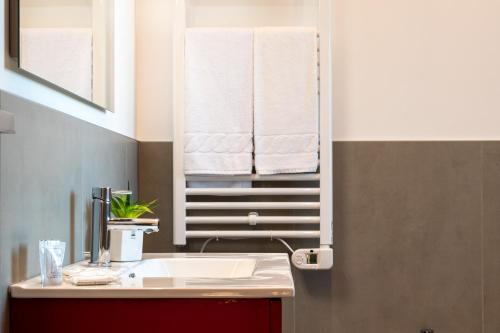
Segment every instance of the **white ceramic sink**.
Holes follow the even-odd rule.
[[[256,263],[256,259],[246,258],[159,258],[157,259],[149,259],[145,260],[138,266],[134,269],[134,273],[141,277],[161,277],[184,278],[247,278],[251,277],[255,269]]]

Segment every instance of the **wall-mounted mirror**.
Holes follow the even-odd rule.
[[[10,0],[10,39],[11,56],[16,59],[20,71],[31,75],[61,89],[74,96],[89,102],[103,109],[112,110],[114,55],[113,51],[114,39],[113,19],[114,9],[114,0]]]

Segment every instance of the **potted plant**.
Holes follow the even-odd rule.
[[[154,214],[153,210],[156,206],[157,200],[152,200],[154,201],[144,203],[136,202],[132,202],[130,194],[120,194],[113,197],[111,204],[111,212],[115,218],[124,219],[135,219],[140,217],[147,213]]]

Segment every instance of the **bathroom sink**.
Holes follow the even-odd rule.
[[[144,261],[133,270],[137,276],[145,278],[152,277],[192,278],[248,278],[252,276],[256,265],[256,260],[247,258],[160,258],[156,259],[149,259]]]

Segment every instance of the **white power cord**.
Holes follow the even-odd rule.
[[[293,254],[294,252],[293,248],[284,240],[281,238],[273,238],[281,242],[290,252],[291,253]]]
[[[205,249],[210,242],[215,239],[217,238],[214,237],[212,238],[210,238],[205,241],[202,246],[200,250],[200,253],[204,253]]]
[[[218,241],[220,239],[233,240],[237,240],[248,239],[250,238],[227,238],[217,237],[213,237],[208,239],[202,244],[201,250],[200,248],[200,253],[204,253],[206,248],[211,241],[216,240]],[[288,250],[293,254],[294,252],[293,248],[284,240],[281,238],[272,238],[269,240],[277,240],[283,244],[287,249]]]

